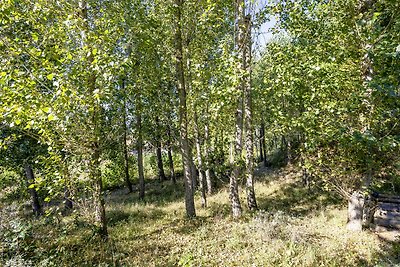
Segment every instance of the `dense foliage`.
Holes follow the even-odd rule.
[[[0,159],[0,210],[12,203],[23,203],[30,195],[32,203],[38,202],[46,217],[50,221],[65,216],[76,221],[84,218],[103,239],[108,237],[105,193],[126,186],[130,192],[138,192],[138,202],[149,203],[154,199],[144,193],[157,180],[162,185],[168,178],[173,185],[185,186],[186,216],[196,217],[195,200],[198,194],[203,208],[207,208],[207,200],[216,190],[229,184],[229,199],[233,218],[242,215],[241,188],[246,190],[248,210],[257,210],[257,193],[254,189],[253,164],[259,160],[267,167],[295,166],[302,171],[303,186],[320,186],[329,191],[336,191],[346,200],[354,191],[363,189],[395,193],[400,193],[400,2],[395,0],[282,1],[136,0],[129,1],[63,0],[3,0],[0,4]],[[253,42],[260,26],[271,20],[275,22],[270,31],[273,37],[265,43],[260,54],[255,54]],[[20,246],[7,248],[7,258],[14,253],[25,255]]]
[[[260,101],[258,111],[266,122],[269,136],[284,136],[283,142],[288,148],[289,157],[294,157],[312,175],[317,179],[322,178],[344,194],[353,188],[358,188],[370,179],[377,183],[382,178],[392,182],[398,179],[399,125],[399,78],[398,74],[399,60],[399,38],[398,3],[394,1],[332,1],[326,2],[297,1],[284,4],[279,2],[273,9],[280,17],[278,27],[285,29],[285,33],[278,36],[269,44],[256,67],[255,84]]]

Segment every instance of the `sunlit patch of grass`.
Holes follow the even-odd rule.
[[[208,198],[208,208],[200,208],[200,196],[196,193],[197,218],[189,220],[185,216],[182,181],[176,187],[169,182],[149,184],[146,197],[143,201],[139,200],[136,194],[126,194],[121,191],[112,192],[107,198],[107,212],[110,240],[105,243],[98,238],[88,224],[84,224],[78,216],[66,217],[56,225],[42,224],[37,223],[35,247],[43,254],[33,254],[32,259],[38,262],[48,259],[46,264],[58,266],[242,266],[388,266],[400,261],[394,257],[397,247],[380,240],[371,232],[351,233],[345,229],[346,209],[338,199],[326,193],[302,187],[298,175],[293,172],[267,172],[257,176],[256,190],[260,211],[253,213],[244,208],[244,217],[235,221],[230,215],[229,199],[227,189],[223,188]],[[245,191],[240,191],[242,205],[245,206]]]

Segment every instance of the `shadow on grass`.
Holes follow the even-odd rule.
[[[290,177],[285,181],[281,174],[277,174],[277,170],[273,170],[266,168],[261,168],[256,170],[255,176],[256,175],[258,182],[264,183],[267,187],[273,183],[278,182],[279,186],[277,190],[267,195],[260,193],[262,194],[256,194],[258,206],[260,210],[272,212],[281,211],[285,213],[297,216],[304,216],[316,211],[322,210],[328,207],[339,206],[343,205],[343,200],[335,195],[334,193],[325,191],[316,186],[310,189],[303,185],[302,181],[298,178]],[[229,203],[214,203],[207,208],[211,211],[211,217],[224,218],[231,215],[231,207]],[[246,207],[246,202],[243,200],[242,207]],[[246,185],[242,185],[243,189]],[[293,172],[291,176],[295,175]]]
[[[219,219],[224,218],[230,216],[231,212],[231,208],[230,204],[220,203],[214,203],[210,205],[209,205],[208,209],[210,210],[211,216],[212,217]]]
[[[147,211],[140,210],[127,212],[122,210],[111,210],[107,212],[108,221],[108,225],[111,226],[111,227],[121,223],[128,223],[130,222],[141,223],[145,224],[147,222],[155,221],[160,219],[166,216],[166,212],[160,209],[154,208]]]
[[[178,234],[181,234],[190,235],[197,231],[200,227],[212,222],[208,221],[208,217],[203,217],[197,216],[196,218],[190,219],[182,219],[175,222],[174,225],[179,225],[178,227],[174,227],[174,232]]]
[[[343,200],[331,193],[317,188],[313,188],[309,189],[303,185],[301,181],[292,181],[294,182],[287,183],[281,186],[279,190],[268,196],[261,196],[257,198],[260,209],[270,211],[278,211],[278,210],[298,216],[304,216],[310,213],[324,209],[330,206],[337,206],[343,204]]]
[[[339,207],[344,204],[343,199],[338,196],[333,192],[329,192],[322,189],[322,184],[315,181],[316,183],[310,187],[305,186],[301,178],[301,173],[297,172],[291,166],[284,169],[276,169],[266,168],[261,166],[255,170],[255,176],[257,181],[262,183],[266,186],[276,187],[277,189],[267,195],[263,194],[257,195],[257,200],[259,209],[269,211],[280,211],[297,216],[305,216],[316,211],[320,211],[329,207]],[[277,182],[279,186],[276,185]]]
[[[149,203],[156,206],[163,206],[167,205],[172,202],[180,200],[184,198],[184,190],[183,181],[179,180],[175,185],[170,181],[166,181],[162,182],[156,181],[147,182],[145,189],[145,196],[144,200],[139,199],[138,192],[136,191],[127,195],[126,189],[121,189],[113,191],[107,196],[106,201],[110,204],[117,203],[115,204],[125,203],[123,204],[145,203]]]
[[[382,242],[381,248],[380,250],[375,252],[374,254],[374,258],[381,259],[373,266],[400,266],[400,243],[399,241],[395,242],[393,242],[381,240]],[[360,265],[358,266],[371,266],[367,264],[365,264],[365,260],[361,258],[359,258]]]

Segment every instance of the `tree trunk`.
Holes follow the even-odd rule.
[[[236,133],[235,142],[233,169],[231,176],[230,175],[229,196],[230,200],[232,209],[232,213],[233,217],[240,217],[242,212],[238,190],[238,180],[240,179],[242,171],[241,169],[242,155],[242,122],[243,124],[242,115],[241,102],[240,100],[236,114]]]
[[[203,208],[207,206],[206,191],[206,181],[205,172],[203,167],[202,152],[201,147],[200,132],[198,122],[198,118],[197,113],[198,112],[194,111],[195,135],[196,141],[196,146],[197,158],[199,174],[199,182],[201,194],[201,205]]]
[[[355,191],[351,196],[348,203],[348,216],[347,229],[353,231],[361,231],[362,229],[363,212],[364,200],[363,194],[359,191]]]
[[[239,93],[239,96],[237,102],[236,118],[235,131],[235,144],[233,161],[233,170],[230,179],[229,194],[232,210],[232,215],[237,218],[241,216],[242,212],[238,190],[238,180],[242,178],[242,152],[243,148],[242,144],[243,132],[243,84],[242,72],[244,68],[244,52],[246,44],[244,43],[246,30],[243,21],[245,9],[245,4],[244,0],[236,0],[236,13],[237,18],[236,33],[236,39],[238,58],[239,56],[237,73],[239,77],[241,77],[238,85],[236,89]]]
[[[361,71],[362,69],[361,77],[362,85],[365,89],[364,99],[368,101],[362,101],[365,105],[365,110],[367,110],[368,114],[360,113],[360,116],[364,116],[371,119],[374,107],[372,96],[373,90],[369,83],[373,78],[372,62],[368,51],[372,45],[368,43],[361,43],[360,51],[366,52],[361,60]],[[361,231],[363,225],[369,216],[368,214],[364,214],[364,205],[367,204],[361,190],[352,193],[348,206],[348,220],[347,229],[355,231]],[[372,14],[373,7],[376,1],[370,1],[360,0],[358,9],[357,11],[360,16],[371,16]],[[372,177],[373,169],[372,171],[371,163],[367,163],[368,172],[364,177],[364,185],[367,189],[372,181]],[[371,120],[367,119],[363,124],[363,132],[370,132],[370,126]],[[370,155],[366,154],[364,158],[368,159]],[[368,160],[364,161],[368,162]]]
[[[158,140],[157,142],[157,146],[156,150],[157,160],[158,174],[160,182],[162,182],[166,180],[166,178],[164,170],[162,156],[162,151],[161,144]]]
[[[37,217],[43,214],[42,208],[40,204],[39,199],[37,192],[35,188],[31,188],[29,187],[35,183],[33,170],[32,170],[31,166],[27,164],[25,167],[26,178],[28,189],[28,191],[31,197],[31,203],[33,212],[36,217]]]
[[[300,161],[301,163],[302,175],[302,179],[303,185],[307,187],[309,190],[310,188],[310,177],[307,170],[305,166],[304,155],[301,155]]]
[[[93,151],[91,162],[90,171],[90,175],[94,184],[94,193],[95,215],[96,223],[99,228],[99,232],[100,236],[104,239],[108,239],[107,223],[105,211],[105,202],[103,192],[101,175],[100,170],[100,157],[99,142],[94,141],[92,145]]]
[[[367,228],[371,226],[371,225],[374,221],[374,215],[378,207],[378,203],[376,198],[371,195],[367,195],[364,200],[363,211],[363,227]]]
[[[288,156],[287,157],[288,151],[287,153],[288,149],[288,146],[287,141],[285,135],[282,135],[281,138],[281,145],[280,150],[281,152],[284,156],[285,164],[286,164],[288,160],[287,158]]]
[[[264,162],[264,153],[262,143],[262,130],[260,126],[259,137],[259,149],[260,155],[259,153],[260,162]]]
[[[261,144],[260,142],[263,152],[263,166],[266,167],[267,167],[267,159],[266,150],[265,133],[265,126],[264,121],[262,121],[260,131],[260,138]]]
[[[64,212],[67,213],[68,213],[68,211],[72,210],[73,206],[73,202],[71,201],[70,194],[70,189],[69,191],[68,187],[64,187]]]
[[[166,180],[166,178],[163,165],[162,154],[161,138],[160,129],[160,122],[158,117],[157,116],[155,120],[156,122],[156,152],[157,162],[158,174],[160,182],[162,182]]]
[[[137,148],[138,158],[137,158],[139,182],[139,199],[143,200],[145,196],[145,188],[143,158],[143,145],[142,126],[142,122],[141,111],[139,107],[137,107],[137,115],[136,113],[137,119]]]
[[[245,74],[243,82],[244,90],[244,106],[245,136],[246,158],[246,184],[247,202],[249,210],[256,210],[257,206],[254,188],[253,160],[254,156],[253,132],[252,117],[252,105],[251,82],[251,18],[249,14],[248,16],[244,17],[244,27],[245,31],[244,40],[244,55],[243,70]]]
[[[192,183],[192,187],[194,191],[197,189],[199,183],[198,182],[198,172],[197,168],[195,164],[195,158],[193,154],[193,148],[195,145],[195,141],[191,141],[189,138],[190,155],[191,167]],[[187,53],[186,60],[186,65],[187,71],[183,74],[186,74],[185,80],[186,92],[190,94],[191,91],[192,93],[192,85],[191,68],[191,64],[190,55],[191,54]],[[187,41],[183,43],[187,44]]]
[[[162,182],[166,180],[165,174],[164,171],[162,156],[162,151],[161,144],[159,140],[157,140],[156,144],[157,148],[156,146],[157,165],[158,169],[158,174],[160,182]]]
[[[204,155],[206,163],[206,169],[205,173],[207,186],[207,192],[209,195],[212,194],[212,186],[211,175],[209,158],[210,150],[210,142],[209,131],[209,127],[208,123],[206,123],[205,128],[205,142]]]
[[[168,152],[167,150],[168,156],[169,167],[171,182],[172,180],[173,184],[176,184],[176,179],[175,175],[173,159],[172,154],[172,149],[171,136],[171,132],[170,127],[168,127],[167,132],[168,137],[167,142]]]
[[[192,185],[193,190],[194,192],[197,188],[198,182],[198,178],[197,169],[194,163],[193,157],[193,153],[191,145],[189,148],[190,150],[190,167],[191,165],[190,171],[191,169]]]
[[[212,184],[212,174],[211,169],[207,168],[205,172],[207,188],[207,194],[211,195],[213,191],[211,190],[213,189]]]
[[[181,26],[182,17],[181,11],[183,4],[183,0],[175,0],[175,4],[174,8],[176,12],[175,15],[175,49],[176,65],[177,87],[179,98],[179,114],[180,136],[180,144],[184,171],[185,193],[185,201],[186,213],[189,218],[196,216],[194,201],[193,183],[191,169],[191,159],[190,146],[188,138],[188,125],[187,116],[186,93],[183,63],[183,48]]]
[[[127,122],[126,117],[127,119],[126,103],[126,99],[125,80],[124,82],[123,80],[122,85],[124,91],[123,110],[123,145],[124,161],[124,165],[125,179],[129,192],[132,193],[133,189],[132,184],[130,180],[129,169],[129,161],[127,139],[127,130],[128,132],[127,126]]]
[[[292,140],[291,140],[292,138],[288,136],[286,146],[287,160],[287,164],[290,165],[293,163],[293,155]]]
[[[69,179],[70,180],[68,167],[67,162],[66,164],[64,160],[64,171],[63,175],[64,181],[64,209],[63,214],[65,215],[69,213],[69,211],[71,211],[73,207],[73,203],[70,196],[70,187],[68,183]]]
[[[91,181],[94,183],[93,188],[93,194],[95,210],[95,220],[98,227],[100,236],[104,239],[108,239],[107,223],[105,213],[105,203],[102,188],[102,181],[100,169],[100,142],[101,138],[100,123],[100,105],[99,100],[94,97],[96,88],[96,77],[92,69],[92,65],[94,61],[94,57],[91,53],[87,58],[87,66],[89,75],[88,76],[87,83],[89,95],[91,110],[89,114],[90,118],[89,129],[91,133],[90,139],[91,159],[89,168]],[[83,46],[92,47],[87,38],[89,31],[89,19],[86,0],[81,0],[79,4],[80,17],[83,23],[82,37],[82,42]]]

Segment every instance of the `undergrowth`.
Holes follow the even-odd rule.
[[[315,189],[311,190],[303,187],[296,172],[259,172],[257,177],[256,190],[260,211],[253,213],[247,211],[241,220],[233,220],[230,215],[230,209],[227,190],[223,188],[208,198],[208,208],[204,209],[196,205],[198,217],[191,220],[185,219],[183,199],[183,185],[172,186],[169,182],[149,184],[145,201],[139,201],[137,194],[128,194],[123,190],[112,191],[107,197],[107,212],[110,238],[108,242],[103,242],[96,234],[90,223],[90,212],[85,219],[78,211],[67,217],[44,218],[36,220],[28,219],[17,205],[1,208],[0,234],[2,259],[0,265],[9,266],[395,266],[400,263],[400,248],[398,244],[386,242],[370,232],[352,233],[345,230],[346,216],[346,209],[342,201],[335,196]],[[244,192],[241,192],[241,201],[245,203]]]

